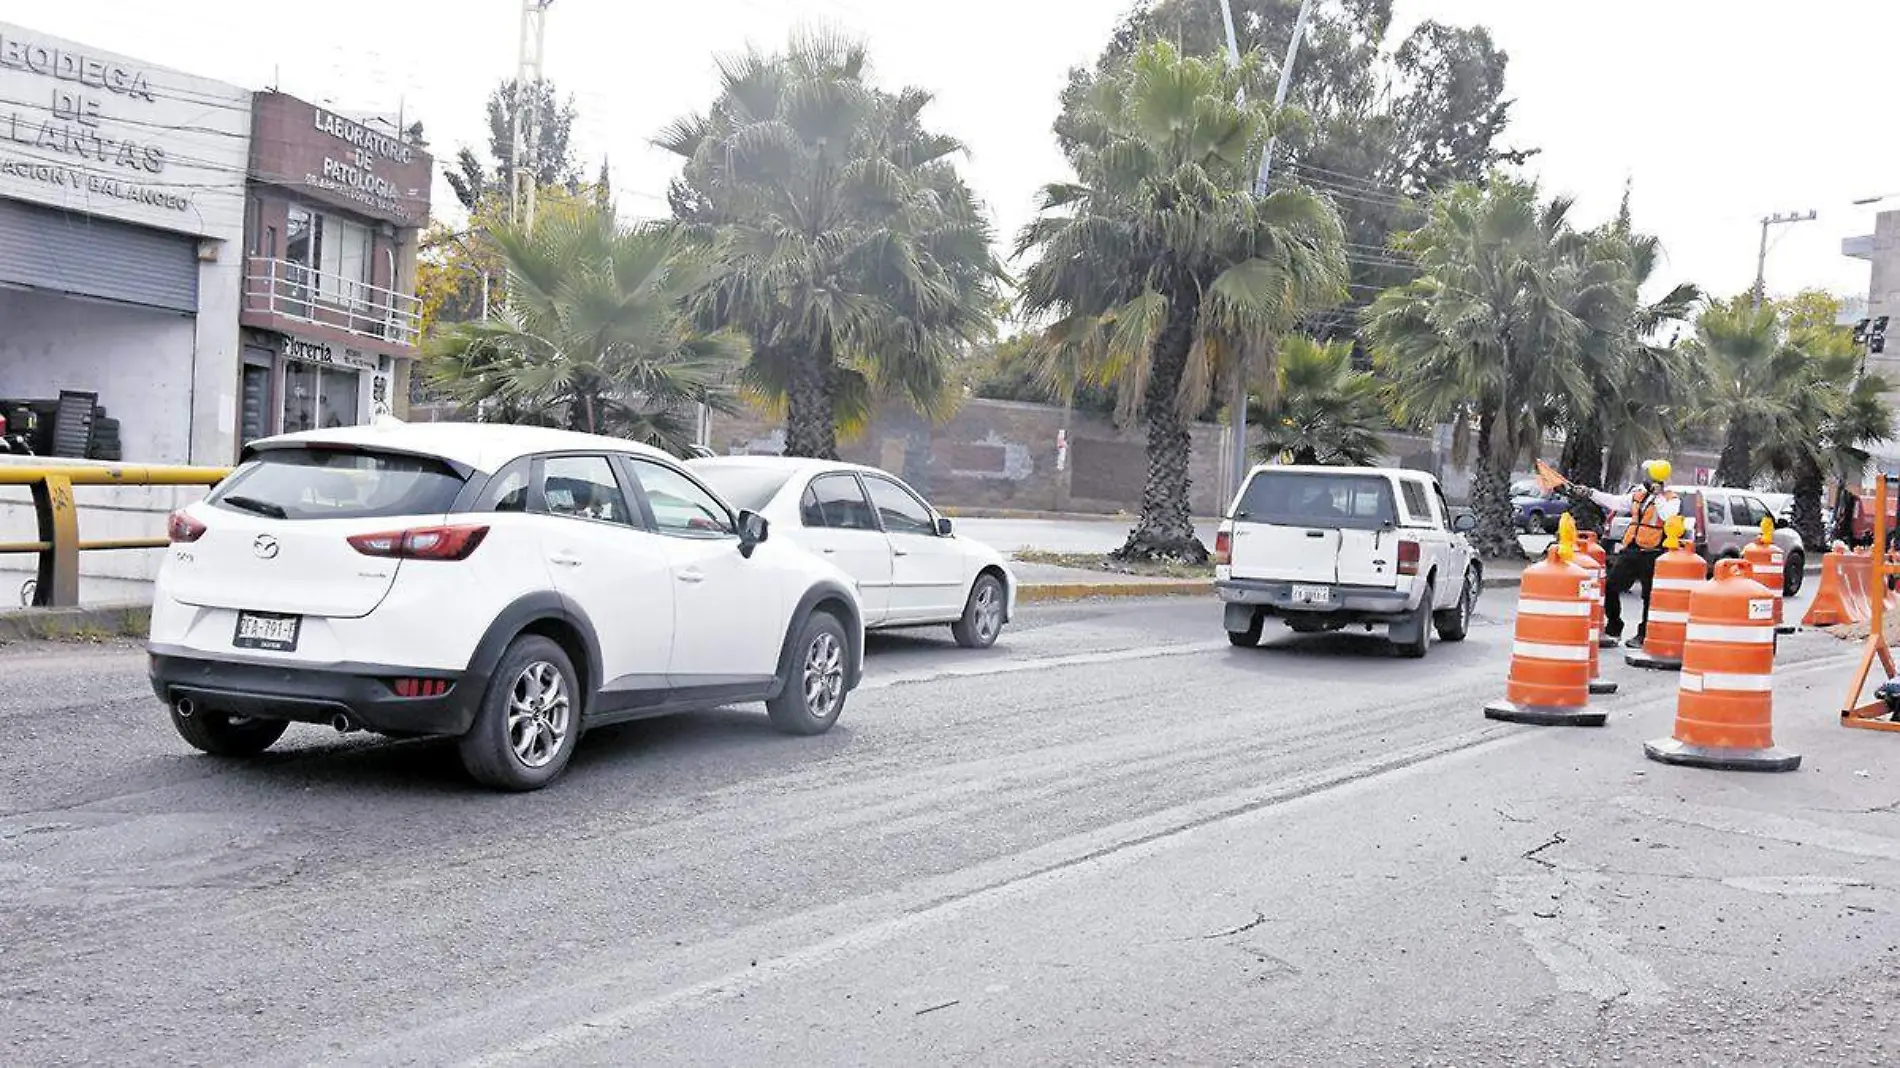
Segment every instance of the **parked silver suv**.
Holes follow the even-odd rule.
[[[1681,497],[1684,518],[1699,554],[1709,561],[1739,557],[1747,544],[1759,539],[1762,518],[1777,518],[1774,542],[1786,555],[1784,593],[1793,597],[1801,588],[1805,573],[1807,548],[1799,534],[1773,514],[1762,495],[1752,490],[1724,487],[1676,486],[1670,488]],[[1610,545],[1620,544],[1630,521],[1629,515],[1619,515],[1613,519],[1608,532]]]

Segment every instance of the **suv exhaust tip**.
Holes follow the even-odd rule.
[[[337,713],[330,721],[332,727],[338,734],[346,734],[361,729],[347,714]]]
[[[174,710],[180,718],[190,718],[197,711],[194,701],[188,697],[181,697],[174,702]]]

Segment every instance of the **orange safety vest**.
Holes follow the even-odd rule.
[[[1632,545],[1645,550],[1660,548],[1665,538],[1664,521],[1660,514],[1660,501],[1675,500],[1676,494],[1666,491],[1654,498],[1644,492],[1633,501],[1635,508],[1632,521],[1626,531],[1621,544],[1626,548]]]

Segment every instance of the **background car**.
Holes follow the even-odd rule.
[[[1723,487],[1679,486],[1671,488],[1680,498],[1688,535],[1694,539],[1698,553],[1712,563],[1718,559],[1739,557],[1745,545],[1760,538],[1761,519],[1773,516],[1767,503],[1757,491]],[[1785,554],[1784,593],[1791,597],[1799,592],[1805,580],[1807,546],[1793,526],[1778,524],[1772,537]],[[1622,513],[1611,519],[1606,539],[1608,546],[1620,545],[1632,517]]]
[[[1564,495],[1538,491],[1531,494],[1515,495],[1512,500],[1517,529],[1527,533],[1556,533],[1561,517],[1572,509],[1573,502]]]
[[[156,583],[149,650],[152,684],[179,734],[202,751],[229,756],[255,755],[275,742],[291,722],[329,723],[338,730],[456,737],[466,770],[483,783],[510,790],[540,788],[560,773],[587,727],[684,709],[763,700],[774,725],[791,734],[817,734],[831,728],[861,673],[863,616],[852,581],[831,564],[772,537],[769,519],[730,507],[668,455],[627,441],[526,427],[440,423],[346,428],[273,437],[248,446],[242,465],[206,498],[172,517],[172,543]]]
[[[856,581],[867,629],[950,625],[957,643],[967,648],[991,647],[1013,615],[1017,584],[1005,557],[985,544],[955,535],[951,521],[941,516],[900,478],[873,468],[839,462],[765,456],[746,456],[692,460],[688,466],[724,497],[769,519],[777,535],[833,561]]]

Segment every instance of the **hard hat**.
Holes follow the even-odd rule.
[[[1645,463],[1644,470],[1650,481],[1667,484],[1672,474],[1672,465],[1666,460],[1655,459]]]

